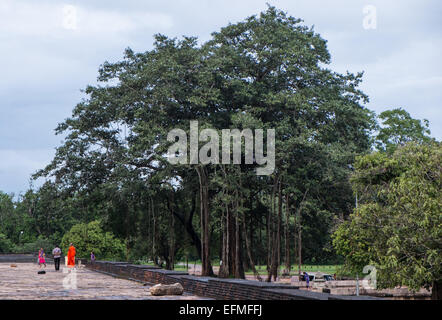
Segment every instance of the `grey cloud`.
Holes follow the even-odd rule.
[[[54,149],[60,143],[61,137],[54,136],[54,128],[70,114],[72,109],[82,96],[79,90],[96,81],[98,67],[105,61],[117,61],[122,58],[124,49],[128,46],[139,52],[151,49],[154,33],[162,33],[171,37],[196,36],[202,41],[209,39],[211,33],[230,23],[234,23],[266,9],[267,2],[304,21],[307,26],[314,25],[316,31],[327,40],[332,57],[331,68],[339,72],[365,72],[362,88],[370,97],[369,108],[377,112],[396,107],[404,107],[414,118],[429,118],[433,136],[442,139],[441,76],[442,64],[440,60],[442,45],[441,26],[442,2],[434,1],[328,0],[246,0],[182,0],[170,1],[108,0],[97,1],[75,0],[64,1],[54,0],[0,0],[0,72],[0,164],[0,191],[17,192],[27,189],[29,176],[38,166],[43,167],[50,159]],[[377,9],[377,30],[362,29],[363,7],[372,3]],[[63,29],[62,10],[64,5],[77,6],[77,30]],[[28,159],[39,159],[35,163]]]

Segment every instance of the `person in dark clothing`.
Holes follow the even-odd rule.
[[[310,278],[307,272],[304,272],[304,279],[306,282],[307,289],[309,289],[309,286]]]
[[[58,271],[60,266],[60,262],[61,254],[62,253],[60,248],[57,245],[56,248],[54,248],[52,252],[54,260],[55,270]]]

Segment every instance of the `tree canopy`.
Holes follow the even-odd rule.
[[[156,35],[153,50],[136,54],[130,49],[125,50],[125,60],[115,63],[104,62],[99,71],[100,85],[86,87],[88,98],[76,106],[71,117],[57,127],[57,133],[68,133],[65,142],[58,149],[53,162],[36,176],[54,177],[56,186],[69,197],[105,197],[108,192],[115,199],[122,199],[117,208],[105,210],[103,222],[113,226],[117,236],[125,237],[129,250],[135,238],[142,239],[149,236],[151,256],[158,256],[163,231],[158,222],[186,231],[187,238],[203,261],[203,274],[213,274],[209,263],[215,249],[224,262],[221,274],[244,277],[243,262],[253,265],[255,260],[265,261],[273,271],[281,261],[281,238],[284,231],[287,238],[295,228],[306,259],[314,257],[319,260],[329,257],[331,225],[335,216],[350,213],[353,203],[348,178],[348,166],[357,154],[367,151],[371,146],[370,134],[375,125],[373,113],[362,105],[369,99],[357,88],[363,74],[339,74],[324,67],[331,59],[324,40],[311,28],[301,25],[302,20],[291,17],[273,7],[266,11],[213,33],[209,41],[199,45],[196,38],[171,39],[163,35]],[[170,144],[166,138],[169,131],[178,128],[188,133],[191,120],[198,120],[200,129],[276,129],[276,169],[270,176],[256,176],[255,171],[257,164],[171,165],[164,156]],[[162,259],[170,260],[179,250],[176,240],[178,233],[162,251]],[[148,228],[156,235],[152,237],[140,232],[147,209],[151,224]],[[194,221],[196,209],[200,211],[200,225],[194,225]],[[121,217],[110,216],[116,209]],[[106,200],[112,208],[116,201]],[[301,243],[301,230],[306,230]],[[261,241],[253,241],[259,233]]]
[[[389,110],[387,110],[379,114],[378,118],[382,121],[379,127],[379,132],[376,138],[376,146],[379,150],[393,153],[396,147],[403,145],[411,141],[422,143],[427,143],[435,140],[430,137],[429,122],[427,119],[422,120],[413,119],[409,113],[405,110],[400,108]]]
[[[379,152],[357,158],[355,165],[356,170],[352,180],[355,189],[360,196],[360,206],[350,215],[350,219],[341,225],[334,235],[334,243],[338,252],[346,257],[347,266],[360,271],[364,265],[374,265],[377,270],[377,284],[380,289],[404,285],[416,290],[424,286],[433,286],[433,293],[440,291],[442,256],[442,213],[440,209],[442,205],[441,185],[442,181],[442,147],[440,143],[420,145],[415,142],[411,142],[403,146],[398,147],[392,155]]]

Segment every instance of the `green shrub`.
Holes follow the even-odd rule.
[[[35,241],[22,244],[23,245],[15,245],[13,251],[14,253],[37,254],[41,247],[43,249],[47,256],[51,254],[53,249],[55,246],[54,242],[48,239],[41,235],[35,240]]]
[[[0,253],[9,253],[13,251],[14,247],[13,243],[7,238],[7,236],[1,233],[0,234]]]
[[[69,246],[72,242],[76,250],[76,258],[90,258],[90,252],[93,251],[97,260],[123,260],[125,257],[125,251],[126,251],[124,243],[119,239],[114,237],[112,233],[103,231],[99,221],[93,221],[87,224],[81,223],[73,226],[63,237],[61,243],[61,249],[66,256]]]

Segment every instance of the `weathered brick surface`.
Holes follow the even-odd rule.
[[[109,276],[109,274],[102,274],[83,267],[78,267],[74,269],[68,268],[62,265],[57,272],[54,267],[48,265],[45,269],[46,274],[37,274],[40,268],[34,260],[30,263],[19,259],[12,268],[10,262],[0,262],[0,300],[99,300],[192,300],[211,299],[200,296],[196,296],[186,292],[182,295],[156,296],[151,295],[150,290],[150,286],[127,280],[118,276]],[[75,282],[67,281],[69,274],[71,279],[75,278]]]
[[[354,297],[336,296],[332,296],[327,293],[320,293],[301,290],[296,286],[239,279],[224,279],[209,277],[198,277],[189,275],[185,272],[166,270],[155,267],[143,265],[134,265],[123,262],[115,262],[97,261],[92,264],[87,264],[88,268],[105,272],[154,284],[162,283],[167,284],[180,283],[184,288],[185,292],[191,293],[195,295],[225,300],[305,300],[354,299]],[[359,299],[375,299],[367,297],[356,297]]]

